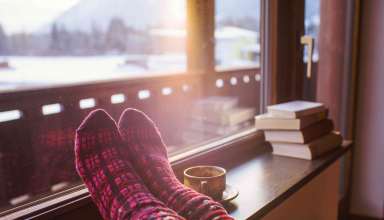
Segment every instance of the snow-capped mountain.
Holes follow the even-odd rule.
[[[77,4],[66,11],[50,24],[55,23],[60,26],[64,26],[69,30],[74,30],[89,31],[94,28],[105,30],[108,26],[112,18],[121,18],[127,26],[138,29],[144,29],[148,27],[157,27],[161,26],[176,27],[183,27],[185,23],[186,5],[186,0],[82,0]],[[216,0],[216,15],[218,21],[227,19],[244,17],[259,18],[259,1],[255,0]]]

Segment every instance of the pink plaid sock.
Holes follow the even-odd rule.
[[[129,159],[152,193],[169,207],[181,215],[188,219],[232,219],[221,205],[208,197],[186,187],[178,181],[172,170],[168,160],[166,147],[157,128],[151,119],[139,110],[131,109],[126,109],[121,116],[118,125],[120,134],[125,144],[121,151]]]
[[[161,202],[154,197],[145,186],[128,161],[122,159],[117,147],[121,143],[121,139],[116,124],[110,116],[104,110],[95,110],[88,115],[77,130],[76,134],[75,149],[75,160],[77,172],[81,177],[88,188],[92,198],[104,219],[184,219],[173,211],[168,208]]]

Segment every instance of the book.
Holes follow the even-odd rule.
[[[202,114],[193,114],[191,117],[196,120],[208,122],[226,126],[230,126],[245,122],[254,118],[256,111],[254,108],[235,108],[224,111],[218,112],[205,112]]]
[[[267,107],[268,113],[269,113],[275,117],[280,118],[300,118],[300,117],[320,112],[324,111],[326,109],[322,103],[311,102],[305,101],[290,101],[292,102],[280,103],[282,104],[272,105]]]
[[[204,98],[199,100],[194,103],[194,110],[197,111],[203,111],[201,112],[210,111],[215,111],[213,112],[221,111],[225,111],[234,108],[238,105],[238,99],[237,97],[225,96],[209,96],[211,97]]]
[[[300,118],[291,119],[287,118],[277,118],[270,114],[264,114],[256,116],[255,117],[255,125],[257,129],[264,130],[280,129],[281,130],[299,130],[304,128],[310,125],[320,121],[326,119],[328,115],[328,111],[326,108],[325,110],[320,112],[300,117]]]
[[[210,134],[219,135],[221,136],[230,134],[252,126],[252,121],[250,120],[240,123],[228,126],[225,126],[217,124],[194,120],[189,124],[188,129],[194,131],[206,132]]]
[[[321,121],[300,130],[265,130],[264,133],[266,141],[274,142],[297,143],[306,143],[331,132],[332,131],[334,127],[332,121],[333,120],[326,119]]]
[[[341,146],[342,140],[341,135],[335,132],[332,132],[307,144],[300,144],[272,142],[271,144],[273,149],[273,154],[276,155],[285,156],[303,159],[311,160],[324,154],[340,146]]]

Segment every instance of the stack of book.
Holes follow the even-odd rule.
[[[195,102],[191,111],[189,118],[189,123],[183,135],[184,143],[190,144],[197,143],[211,139],[231,134],[247,127],[253,126],[254,122],[255,108],[251,108],[240,106],[238,99],[238,97],[224,96],[209,96],[211,97],[206,97]]]
[[[255,117],[255,124],[257,129],[264,130],[265,139],[271,143],[273,150],[273,154],[311,160],[341,145],[342,137],[337,132],[333,131],[334,128],[332,120],[328,119],[328,109],[321,103],[302,101],[293,101],[267,107],[267,113]]]

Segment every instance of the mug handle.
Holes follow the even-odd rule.
[[[208,182],[206,181],[201,181],[200,184],[200,192],[203,194],[207,195],[208,193]]]

